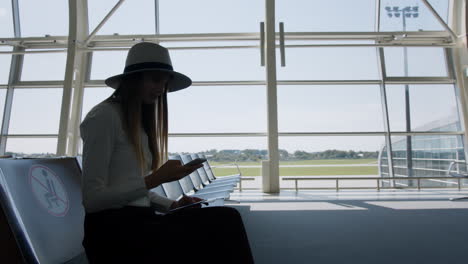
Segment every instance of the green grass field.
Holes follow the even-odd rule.
[[[339,167],[327,166],[325,167],[286,167],[280,168],[280,176],[288,176],[325,175],[329,176],[336,175],[378,175],[378,167],[361,166],[345,167]],[[373,164],[377,165],[377,160],[371,159],[360,159],[358,160],[315,160],[291,162],[283,162],[279,165],[317,165],[364,164]],[[221,167],[213,169],[216,176],[224,176],[238,173],[236,168],[224,168]],[[261,168],[240,168],[243,176],[261,176]],[[261,163],[245,162],[239,162],[238,165],[241,166],[255,165],[259,166]],[[211,163],[212,166],[223,165],[219,163]]]

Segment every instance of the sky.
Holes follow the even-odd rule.
[[[372,132],[383,131],[383,120],[379,85],[310,85],[292,86],[278,85],[278,116],[279,132]],[[194,86],[170,95],[170,133],[247,132],[267,132],[266,90],[264,86],[239,86]],[[199,33],[246,33],[259,31],[259,23],[265,20],[264,1],[240,0],[235,1],[203,0],[199,1],[181,0],[160,0],[159,30],[164,34]],[[286,67],[277,66],[278,80],[374,80],[379,79],[376,49],[369,47],[362,48],[286,48]],[[276,22],[284,22],[286,32],[361,31],[375,31],[375,0],[294,0],[276,0]],[[188,75],[195,81],[228,81],[265,80],[265,67],[260,67],[260,54],[258,49],[225,49],[221,50],[171,50],[172,61],[175,69]],[[61,89],[23,89],[15,92],[9,134],[58,134]],[[19,0],[22,36],[68,35],[68,1],[50,0]],[[415,85],[410,87],[412,129],[456,113],[455,89],[450,85]],[[155,32],[154,0],[127,0],[97,34],[151,34]],[[375,151],[381,149],[384,139],[380,136],[358,136],[352,137],[280,137],[278,146],[291,152],[296,150],[317,151],[331,149]],[[170,138],[170,152],[195,152],[210,149],[224,149],[267,148],[267,137],[216,137],[212,138]],[[25,54],[22,81],[64,80],[66,53]],[[382,13],[380,27],[382,31],[402,31],[402,18],[388,17],[384,7],[389,6],[419,6],[419,17],[406,20],[408,30],[444,30],[420,1],[404,0],[382,0]],[[408,48],[409,76],[447,76],[442,48]],[[94,52],[91,79],[101,80],[123,72],[126,52]],[[401,131],[405,130],[404,107],[404,85],[387,86],[391,130]],[[56,139],[10,139],[6,150],[28,152],[55,152]],[[113,0],[88,0],[90,28],[91,32],[117,1]],[[403,76],[403,48],[384,48],[388,76]],[[0,38],[12,37],[11,0],[0,0],[0,25]],[[112,93],[112,88],[86,88],[83,109],[83,116],[94,106]],[[0,55],[0,85],[7,82],[11,55]],[[447,18],[447,0],[430,1],[443,18]],[[0,90],[0,105],[3,112],[5,92]],[[169,47],[182,44],[178,43],[161,43]],[[258,41],[242,43],[256,45]],[[221,45],[236,44],[228,41]],[[196,45],[201,43],[186,43],[186,45]]]

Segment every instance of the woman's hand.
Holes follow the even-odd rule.
[[[174,209],[178,207],[189,205],[203,200],[203,199],[196,197],[191,197],[183,195],[183,196],[180,200],[176,201],[173,202],[170,208],[170,209]],[[201,207],[201,204],[198,204],[193,207],[197,208]]]
[[[177,160],[169,160],[164,164],[157,170],[151,174],[145,177],[145,182],[147,189],[151,189],[156,187],[163,183],[169,182],[173,181],[178,180],[188,175],[197,169],[203,167],[203,164],[194,165],[190,166],[186,165],[182,165],[181,161]]]

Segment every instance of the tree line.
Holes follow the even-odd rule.
[[[350,150],[346,151],[333,149],[319,152],[309,152],[298,150],[292,153],[290,153],[283,149],[279,149],[279,157],[280,161],[316,160],[331,159],[378,159],[378,151],[373,152],[365,151],[356,151]],[[212,149],[207,151],[199,152],[200,154],[204,154],[212,161],[225,162],[246,161],[257,162],[268,159],[268,151],[266,150],[251,149],[237,150],[233,149],[221,150]],[[38,158],[55,157],[56,155],[52,153],[24,154],[25,153],[6,152],[5,156],[21,157]],[[170,155],[181,154],[179,153],[168,153]],[[181,153],[184,154],[192,154],[190,153]]]
[[[333,149],[319,152],[308,152],[299,150],[292,153],[282,149],[279,149],[279,157],[280,161],[314,160],[329,159],[378,159],[378,151],[373,152],[365,151],[356,151],[350,150],[346,151]],[[214,149],[198,153],[208,156],[211,161],[227,162],[242,161],[251,161],[256,162],[268,159],[268,151],[266,150],[251,149],[237,150],[232,149],[224,150],[219,150]],[[188,154],[187,152],[182,154]]]

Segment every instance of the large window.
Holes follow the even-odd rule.
[[[11,113],[11,117],[9,129],[9,134],[58,134],[60,114],[60,109],[62,93],[62,89],[43,89],[16,89],[14,96]]]
[[[3,118],[4,105],[6,96],[6,89],[0,89],[0,112],[1,116],[0,120],[4,119]]]
[[[112,95],[112,94],[115,90],[113,88],[105,87],[106,88],[102,87],[97,88],[96,87],[92,88],[86,88],[84,89],[84,93],[82,111],[82,119],[85,119],[84,118],[89,111],[96,105],[100,103]]]
[[[194,82],[190,88],[169,94],[169,149],[171,153],[204,152],[217,166],[238,161],[245,176],[260,176],[261,160],[268,160],[268,150],[280,155],[280,176],[399,176],[441,175],[451,161],[465,161],[464,135],[458,103],[459,85],[453,75],[452,50],[455,42],[426,5],[419,0],[364,0],[296,1],[276,0],[273,15],[264,1],[168,0],[124,1],[86,46],[80,43],[76,54],[87,53],[83,66],[78,64],[75,71],[66,71],[67,52],[56,52],[67,47],[69,15],[67,1],[36,1],[18,0],[18,19],[13,19],[11,0],[0,0],[0,108],[9,119],[8,130],[3,136],[7,143],[3,151],[35,155],[55,152],[57,148],[59,129],[62,104],[70,101],[71,114],[81,107],[81,120],[96,105],[111,95],[115,90],[104,85],[104,79],[123,72],[128,49],[140,41],[153,41],[169,48],[174,69],[189,76]],[[88,17],[81,21],[92,32],[119,1],[113,0],[87,0]],[[450,22],[454,1],[429,0],[444,22]],[[76,85],[83,83],[83,98],[63,98],[64,80],[69,80],[72,76],[84,78],[73,83],[72,95],[76,96]],[[267,134],[276,130],[268,127],[268,117],[278,118],[279,149],[268,149]],[[275,43],[268,43],[259,25],[275,15]],[[277,103],[268,97],[267,74],[276,84]],[[276,60],[264,60],[264,44],[276,46]],[[20,40],[13,39],[14,21],[18,21]],[[26,52],[15,57],[7,53],[15,48]],[[69,133],[78,129],[69,126],[67,140],[78,140]],[[227,174],[234,168],[219,169],[218,173]],[[279,22],[284,22],[284,36],[280,32]],[[7,88],[13,89],[11,97],[6,98]],[[267,112],[272,103],[278,111]],[[282,187],[289,188],[291,182],[282,182]],[[276,65],[276,74],[267,70]]]
[[[376,177],[380,175],[379,163],[386,161],[386,158],[379,157],[380,151],[385,145],[385,138],[382,136],[319,136],[297,137],[283,136],[279,138],[279,148],[281,149],[280,162],[280,186],[283,188],[294,188],[294,182],[285,179],[289,177],[297,177],[302,176],[328,178],[326,177],[338,177],[342,178],[351,177]],[[335,182],[327,180],[315,180],[301,182],[301,188],[331,188],[335,187]],[[371,187],[375,186],[375,181],[368,180],[364,181],[360,181],[353,187]],[[341,187],[352,187],[345,184]]]
[[[40,53],[38,54],[26,54],[24,57],[23,68],[21,76],[21,81],[35,81],[58,80],[63,80],[65,75],[66,53]]]
[[[380,31],[440,31],[444,30],[443,28],[431,12],[421,1],[415,0],[381,0]],[[443,19],[446,23],[448,20],[448,0],[430,0],[428,1]]]
[[[460,124],[455,92],[455,87],[452,85],[440,85],[435,84],[431,85],[409,85],[408,89],[409,93],[410,121],[412,131],[432,131],[438,127],[442,128],[445,127],[447,131],[461,131],[460,126],[446,126],[455,123]],[[390,125],[392,131],[406,131],[405,85],[388,85],[387,90]]]
[[[375,80],[379,78],[378,68],[375,48],[360,47],[358,48],[326,48],[319,47],[315,48],[287,48],[285,53],[286,67],[281,67],[279,59],[277,62],[278,76],[278,80]],[[309,44],[325,44],[313,42]],[[358,63],[362,67],[355,67]],[[290,42],[286,41],[287,46]],[[279,53],[276,57],[280,58]]]
[[[263,11],[265,2],[256,0],[255,1],[247,0],[228,1],[206,0],[197,1],[185,0],[161,0],[159,3],[160,12],[159,13],[160,32],[163,34],[180,34],[203,33],[227,33],[250,32],[258,32],[260,21],[264,21]]]
[[[124,1],[120,7],[104,26],[98,32],[99,35],[113,35],[114,33],[123,35],[138,34],[155,34],[155,11],[154,0],[139,0],[137,1]],[[89,32],[92,32],[104,18],[108,14],[118,1],[110,0],[92,0],[88,2]]]
[[[385,53],[386,69],[387,76],[391,77],[404,76],[418,77],[422,76],[439,77],[447,77],[447,66],[445,61],[444,48],[413,48],[384,48]]]
[[[8,82],[9,75],[11,62],[11,55],[5,54],[0,54],[0,85],[5,84],[9,83]],[[9,48],[4,48],[0,46],[0,51],[11,51],[11,49]]]
[[[19,0],[19,6],[21,25],[21,37],[41,36],[42,37],[46,35],[57,36],[66,36],[68,33],[68,24],[69,20],[68,15],[68,1],[45,0],[37,1]]]
[[[15,155],[20,156],[40,157],[49,156],[55,156],[57,143],[57,138],[8,138],[6,149],[6,153]]]
[[[11,0],[0,0],[0,24],[2,25],[0,28],[0,38],[4,37],[9,38],[14,37],[13,24],[12,13]]]
[[[93,52],[92,56],[91,75],[91,80],[103,80],[111,76],[119,74],[123,72],[125,65],[125,60],[127,52],[123,51],[104,51],[102,52]]]
[[[170,93],[168,98],[169,104],[169,133],[203,133],[244,132],[266,132],[266,107],[265,88],[262,86],[193,86],[180,92]]]
[[[304,0],[294,1],[294,4],[287,0],[276,0],[276,11],[277,21],[285,22],[285,30],[291,32],[324,32],[333,31],[337,32],[366,31],[374,31],[375,19],[375,0],[350,1],[344,0],[329,0],[325,1],[315,0]]]
[[[265,80],[264,68],[260,66],[260,54],[258,49],[204,49],[202,50],[171,50],[171,58],[174,66],[178,71],[186,73],[194,81],[216,81]],[[224,45],[234,46],[234,43],[227,43]]]
[[[278,87],[278,120],[280,132],[336,132],[383,131],[383,120],[382,109],[380,101],[380,90],[378,85],[304,85],[298,86],[287,85]]]

